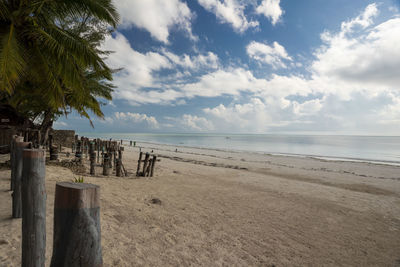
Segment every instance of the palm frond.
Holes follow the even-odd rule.
[[[14,25],[12,23],[7,31],[1,35],[0,46],[0,91],[3,90],[11,93],[17,82],[24,71],[26,64],[23,53],[23,47],[19,43],[16,37]]]

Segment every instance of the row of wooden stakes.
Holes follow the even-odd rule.
[[[54,206],[53,249],[50,266],[102,266],[101,234],[100,227],[100,205],[99,186],[90,184],[66,182],[56,183]],[[23,142],[23,136],[13,136],[10,145],[11,178],[12,202],[12,218],[22,218],[22,227],[21,231],[22,241],[22,246],[21,266],[45,266],[46,238],[46,188],[45,184],[46,154],[45,149],[32,149],[32,142]]]
[[[124,140],[118,141],[95,139],[91,140],[85,137],[78,138],[78,136],[75,136],[75,141],[72,146],[72,151],[75,152],[75,156],[78,161],[82,162],[83,155],[86,154],[86,159],[89,154],[90,164],[90,174],[95,176],[96,157],[98,165],[100,162],[103,169],[103,175],[107,176],[110,175],[110,171],[113,167],[117,177],[128,176],[128,173],[122,161],[124,148],[122,145]],[[144,152],[140,152],[139,157],[136,174],[136,176],[153,177],[156,162],[161,160],[157,160],[157,156],[147,152],[142,160]],[[130,145],[136,146],[136,142],[130,141]],[[97,157],[95,156],[97,151]],[[143,167],[141,167],[143,162]]]

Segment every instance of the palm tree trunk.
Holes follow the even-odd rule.
[[[40,127],[41,137],[42,135],[41,145],[45,145],[48,139],[49,132],[53,125],[54,114],[53,113],[51,110],[46,110],[44,114],[44,117]]]

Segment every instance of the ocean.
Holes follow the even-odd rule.
[[[99,134],[93,133],[82,133],[81,135],[93,138],[100,138],[107,139],[112,138],[116,140],[128,140],[140,142],[145,142],[178,146],[196,147],[237,151],[245,151],[269,154],[277,154],[297,156],[308,156],[336,160],[356,160],[400,164],[400,136],[355,136],[333,135],[303,135],[271,134],[175,134],[167,133],[163,134],[157,133],[103,133]]]

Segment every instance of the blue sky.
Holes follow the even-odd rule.
[[[124,69],[115,75],[114,82],[117,87],[113,95],[113,101],[104,106],[105,119],[92,119],[96,128],[92,129],[88,121],[73,114],[56,122],[55,127],[61,129],[74,129],[80,132],[206,132],[229,133],[290,133],[400,135],[400,1],[334,0],[246,0],[119,0],[114,2],[121,15],[121,23],[115,33],[105,41],[102,48],[114,51],[107,60],[110,66]]]

